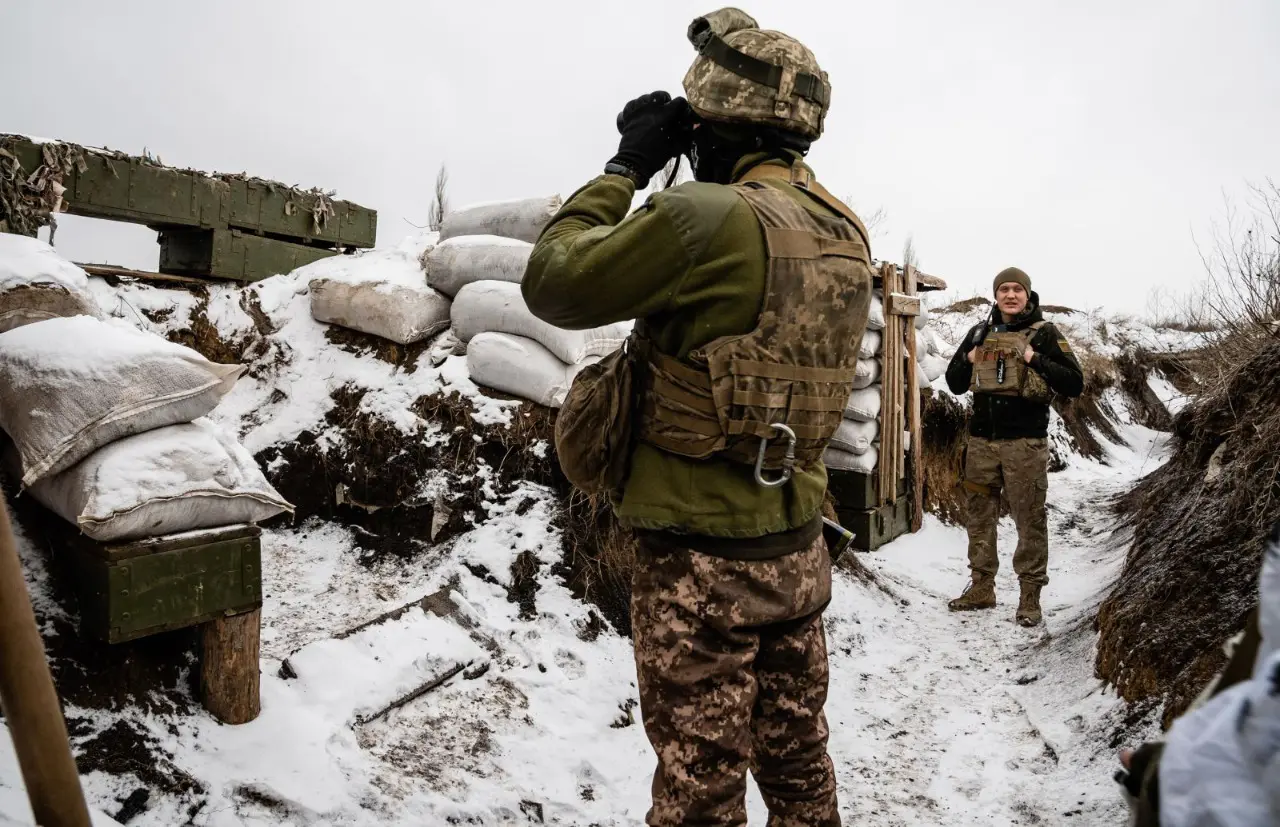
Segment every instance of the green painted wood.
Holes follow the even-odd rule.
[[[67,564],[80,596],[82,634],[93,639],[116,643],[206,622],[220,616],[247,611],[261,605],[261,555],[260,532],[251,526],[222,535],[200,533],[172,538],[159,538],[161,542],[105,545],[80,537],[69,546]]]

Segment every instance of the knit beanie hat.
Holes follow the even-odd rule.
[[[1006,283],[1013,282],[1022,285],[1029,295],[1031,291],[1031,281],[1029,276],[1021,269],[1014,267],[1009,267],[999,273],[995,278],[993,284],[993,293],[997,292],[1000,286]]]

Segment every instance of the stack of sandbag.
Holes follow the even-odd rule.
[[[559,408],[573,379],[582,368],[620,347],[632,330],[630,322],[583,330],[564,330],[537,319],[525,304],[519,284],[503,281],[477,281],[466,285],[458,291],[451,309],[453,335],[466,344],[469,377],[477,384],[527,399],[541,405]]]
[[[424,257],[429,285],[452,298],[466,285],[479,281],[503,281],[517,284],[522,281],[533,244],[561,206],[560,196],[553,195],[548,197],[476,205],[448,213],[442,222],[437,243]]]
[[[118,541],[263,520],[293,508],[271,487],[249,453],[233,437],[205,418],[243,373],[243,366],[214,364],[191,349],[128,326],[84,316],[38,321],[0,334],[0,424],[10,437],[21,462],[23,485],[34,498],[97,541]]]
[[[9,233],[0,233],[0,333],[28,324],[49,319],[80,315],[99,316],[99,310],[89,290],[88,277],[84,270],[58,255],[51,246],[37,239]]]
[[[450,298],[429,286],[418,257],[410,248],[389,251],[375,250],[351,256],[334,256],[311,264],[299,271],[308,281],[312,317],[318,321],[349,328],[407,345],[426,339],[447,328],[449,324]]]
[[[882,403],[882,388],[879,380],[883,371],[883,330],[885,326],[881,290],[874,290],[866,333],[862,341],[854,382],[854,390],[846,406],[842,423],[824,455],[824,462],[830,469],[870,474],[877,469],[879,458],[880,411]],[[920,314],[915,319],[917,380],[920,388],[927,387],[945,372],[948,361],[936,336],[926,328],[927,311],[922,305]],[[909,450],[909,435],[904,442]]]

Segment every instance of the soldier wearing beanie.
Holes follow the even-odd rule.
[[[1031,279],[1022,269],[1011,267],[1001,271],[993,280],[994,305],[989,319],[971,329],[951,361],[945,376],[953,393],[974,392],[964,476],[968,507],[968,554],[972,579],[962,595],[948,604],[953,611],[990,609],[996,605],[995,578],[999,565],[995,539],[1002,492],[1017,525],[1018,543],[1013,558],[1013,567],[1020,580],[1020,602],[1014,619],[1027,628],[1041,623],[1040,591],[1047,582],[1048,549],[1046,503],[1049,452],[1047,442],[1050,403],[1055,395],[1075,398],[1083,391],[1083,372],[1064,336],[1043,318],[1038,294],[1031,289]]]

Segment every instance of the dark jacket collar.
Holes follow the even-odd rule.
[[[1027,307],[1013,322],[1007,325],[1005,329],[1016,332],[1027,328],[1034,323],[1045,321],[1040,306],[1040,300],[1037,292],[1031,291]],[[993,303],[989,322],[992,327],[1004,325],[1003,317],[997,305]]]

